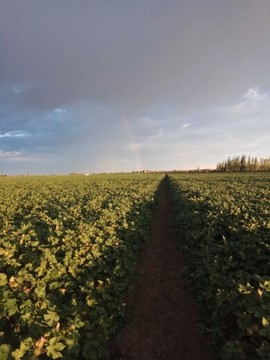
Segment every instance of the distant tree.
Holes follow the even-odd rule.
[[[229,156],[227,160],[227,171],[231,171],[232,169],[232,162],[230,156]]]
[[[251,171],[251,158],[252,157],[248,156],[247,166],[247,170],[250,171]]]
[[[254,160],[254,165],[253,166],[254,172],[258,170],[259,165],[257,157],[255,157]]]
[[[218,163],[217,166],[217,171],[226,171],[226,163],[224,160],[222,163]]]
[[[240,171],[240,156],[236,156],[238,157],[234,157],[232,160],[232,170],[235,171]]]
[[[217,168],[216,166],[217,171],[222,171],[226,172],[235,171],[240,171],[242,172],[247,171],[251,172],[262,171],[270,171],[270,157],[265,159],[266,158],[260,158],[258,161],[258,157],[254,157],[248,156],[248,159],[244,153],[241,157],[239,156],[232,158],[229,156],[227,160],[217,164]]]
[[[240,171],[246,171],[247,164],[246,161],[246,155],[243,154],[240,161]]]

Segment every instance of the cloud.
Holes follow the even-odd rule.
[[[66,109],[58,108],[56,108],[56,110],[55,108],[53,112],[57,114],[64,114],[68,111]]]
[[[144,164],[149,168],[190,167],[218,162],[223,153],[250,149],[255,152],[270,150],[267,141],[269,131],[270,102],[269,98],[270,78],[264,75],[270,72],[269,22],[270,0],[261,0],[259,6],[252,0],[245,0],[245,6],[240,2],[215,2],[211,0],[169,1],[151,0],[132,2],[95,0],[87,2],[82,0],[42,1],[31,0],[25,1],[5,0],[0,2],[0,32],[1,54],[0,81],[0,150],[7,155],[18,152],[25,161],[19,164],[18,171],[24,171],[27,165],[31,168],[31,159],[41,159],[42,164],[39,168],[36,162],[33,166],[41,172],[92,170],[132,170],[132,165],[137,169]]]
[[[245,93],[237,104],[230,106],[222,107],[221,112],[227,117],[234,118],[239,121],[240,119],[244,120],[251,119],[260,121],[264,119],[270,115],[270,98],[268,94],[260,91],[256,89],[249,88],[246,93]]]
[[[251,80],[265,81],[265,73],[269,73],[269,61],[261,62],[258,67],[256,54],[260,53],[262,44],[267,42],[270,36],[267,14],[269,10],[269,2],[260,1],[260,8],[251,0],[246,0],[244,12],[242,6],[225,3],[213,8],[211,0],[203,2],[191,1],[185,4],[181,1],[165,3],[151,0],[139,3],[116,1],[111,4],[102,1],[78,2],[67,0],[64,5],[60,1],[37,2],[32,0],[19,4],[12,0],[0,3],[0,27],[2,52],[0,78],[13,86],[17,95],[16,105],[30,109],[49,110],[82,101],[99,102],[110,106],[119,104],[137,113],[164,102],[171,103],[183,112],[225,100],[229,91],[235,94]],[[269,60],[270,52],[269,47],[264,47],[264,58]]]
[[[259,90],[259,88],[249,88],[245,94],[243,95],[243,99],[245,99],[247,101],[259,101],[265,99],[268,95],[265,93],[261,93]]]
[[[249,99],[257,100],[258,98],[258,91],[254,89],[250,88],[243,96],[244,99],[251,100]]]
[[[22,138],[31,136],[31,134],[25,131],[17,130],[13,130],[15,131],[10,131],[5,133],[1,133],[0,131],[0,138],[18,138],[18,137]]]
[[[192,125],[189,123],[185,123],[183,124],[182,125],[183,128],[186,128]]]
[[[181,114],[166,116],[162,119],[158,118],[151,118],[152,131],[149,133],[135,132],[136,144],[136,148],[144,160],[145,167],[151,169],[166,169],[170,168],[187,169],[194,169],[198,167],[214,168],[217,163],[221,161],[229,155],[234,156],[244,153],[248,155],[261,156],[267,157],[270,151],[270,125],[269,120],[270,98],[267,93],[259,90],[253,91],[248,90],[244,93],[249,96],[238,96],[236,105],[234,100],[229,105],[221,107],[217,106],[202,112],[196,112],[188,114]],[[158,130],[162,124],[162,135]],[[182,131],[188,127],[189,131]],[[136,124],[133,129],[137,130]]]
[[[4,151],[0,150],[0,159],[2,160],[6,160],[4,159],[9,160],[15,159],[17,160],[21,155],[21,153],[20,152],[12,151],[8,152],[10,151]]]

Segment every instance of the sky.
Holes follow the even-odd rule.
[[[269,158],[270,151],[270,0],[264,0],[21,0],[0,0],[0,173],[15,174],[63,174],[73,172],[125,172],[145,170],[162,170],[212,168],[229,156],[246,155]]]

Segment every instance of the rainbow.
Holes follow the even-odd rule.
[[[122,118],[122,122],[128,136],[130,145],[133,150],[134,158],[134,163],[135,171],[140,171],[144,169],[143,162],[140,153],[137,141],[136,140],[134,133],[134,130],[131,122],[127,116],[123,112]]]

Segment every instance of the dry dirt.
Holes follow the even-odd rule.
[[[165,180],[162,186],[158,205],[152,221],[151,236],[142,251],[138,267],[139,280],[138,284],[127,300],[127,313],[128,323],[123,331],[121,340],[112,352],[111,360],[210,360],[207,339],[197,333],[196,328],[197,311],[188,283],[181,278],[182,266],[182,255],[178,248],[173,228],[172,207],[168,185]]]

